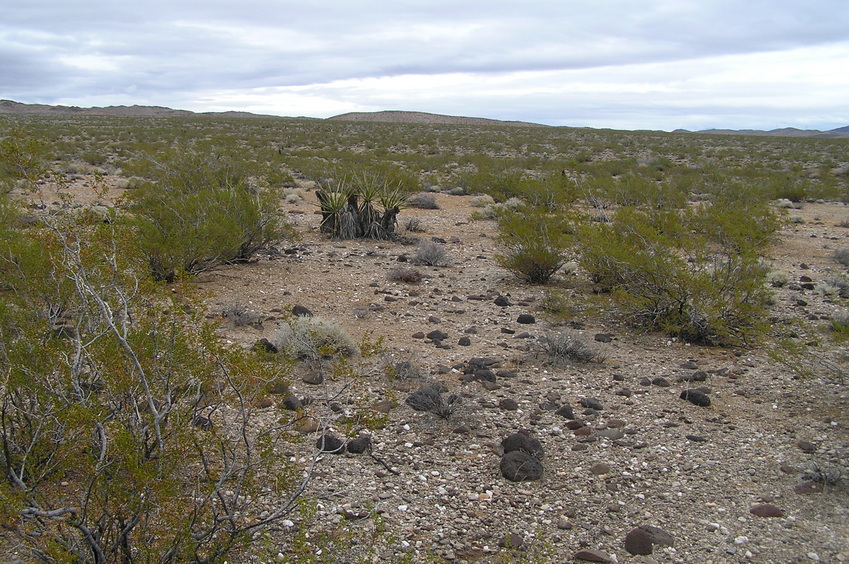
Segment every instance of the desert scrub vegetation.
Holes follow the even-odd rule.
[[[0,465],[0,512],[20,555],[31,561],[128,562],[218,561],[247,545],[252,535],[295,511],[305,482],[298,472],[290,472],[274,451],[291,425],[286,419],[270,427],[258,426],[253,406],[270,381],[287,378],[286,364],[264,362],[250,352],[226,346],[215,336],[215,328],[204,323],[186,288],[174,294],[151,279],[131,227],[119,222],[105,223],[96,215],[41,216],[39,223],[22,224],[14,219],[18,208],[3,198],[0,255],[8,268],[0,269]],[[270,511],[255,504],[260,492],[278,500]]]
[[[343,239],[363,238],[385,240],[394,238],[398,214],[409,198],[408,193],[403,185],[388,178],[374,173],[363,173],[341,181],[325,180],[321,189],[316,192],[322,217],[320,230],[334,238]]]
[[[563,365],[578,362],[578,363],[601,362],[605,361],[605,356],[600,349],[587,343],[584,338],[575,331],[564,329],[564,330],[547,333],[539,339],[539,346],[542,352],[546,354],[552,363],[556,365]]]
[[[316,316],[295,316],[279,324],[270,339],[271,343],[279,350],[289,354],[299,360],[318,360],[325,357],[330,358],[337,356],[348,357],[355,355],[358,351],[358,346],[352,338],[337,324],[329,320]]]
[[[843,266],[849,267],[849,247],[844,247],[846,248],[841,248],[835,251],[833,255],[833,258],[835,261]]]
[[[413,264],[420,265],[442,267],[451,265],[447,250],[443,244],[433,240],[426,240],[418,243],[410,260]]]
[[[220,264],[249,260],[258,250],[293,236],[292,232],[277,214],[278,194],[269,188],[261,188],[253,182],[243,163],[222,156],[204,155],[188,150],[153,163],[150,174],[152,178],[131,192],[129,206],[141,248],[147,258],[151,272],[156,280],[172,281],[184,274],[196,274]]]
[[[661,330],[689,341],[716,345],[748,342],[763,318],[771,296],[766,284],[768,269],[761,257],[780,223],[765,203],[742,201],[714,201],[683,209],[664,209],[624,207],[617,209],[608,223],[587,223],[580,227],[576,245],[582,266],[601,289],[612,293],[634,324]]]
[[[499,213],[498,224],[499,232],[498,241],[504,252],[496,256],[498,263],[525,282],[532,284],[545,284],[568,260],[567,253],[571,245],[574,229],[571,219],[564,213],[553,214],[542,208],[521,207],[519,211]]]

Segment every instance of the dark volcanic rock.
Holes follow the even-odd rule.
[[[503,440],[501,444],[505,454],[514,451],[521,450],[538,458],[542,458],[544,454],[543,448],[539,440],[532,436],[526,431],[520,431],[509,436]]]
[[[555,414],[571,420],[575,419],[574,411],[571,405],[561,405],[555,412]]]
[[[688,400],[695,405],[699,406],[706,407],[711,405],[711,401],[707,394],[699,390],[693,389],[683,390],[680,395],[680,399]]]
[[[511,411],[518,410],[519,406],[515,400],[511,398],[505,398],[499,401],[499,407],[504,410]]]
[[[500,295],[494,300],[494,304],[501,307],[506,307],[511,305],[511,304],[507,298],[501,295]]]
[[[654,545],[670,546],[674,546],[674,540],[672,536],[659,528],[647,525],[641,525],[628,533],[625,539],[625,547],[626,551],[633,555],[647,555],[652,554]]]
[[[371,444],[371,437],[368,435],[362,435],[357,438],[351,440],[346,444],[348,452],[353,453],[362,453],[366,452],[369,448]]]
[[[336,454],[341,454],[345,449],[345,443],[340,439],[330,434],[325,434],[317,439],[316,446],[319,450],[321,452]]]
[[[304,306],[300,305],[295,305],[292,309],[292,315],[299,317],[312,317],[313,313],[309,309]]]
[[[603,405],[598,399],[594,398],[582,398],[579,403],[583,407],[593,409],[599,411],[603,410]]]
[[[299,398],[294,395],[290,395],[284,400],[283,405],[285,409],[295,411],[303,408],[303,404]]]
[[[266,338],[261,338],[256,342],[254,346],[254,350],[259,351],[271,353],[279,353],[278,347],[273,344]]]
[[[518,482],[525,481],[531,481],[541,479],[543,472],[543,467],[540,461],[523,450],[515,450],[505,454],[502,458],[500,464],[500,469],[503,476],[509,480]]]
[[[530,314],[525,313],[518,316],[517,321],[520,324],[534,324],[536,321],[534,316]]]
[[[588,549],[584,549],[575,553],[572,557],[573,560],[579,560],[602,563],[610,563],[617,562],[610,555],[600,550]]]
[[[444,340],[448,338],[448,334],[439,330],[435,330],[427,333],[426,337],[432,341],[439,343]]]

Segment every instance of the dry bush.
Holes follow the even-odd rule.
[[[421,272],[415,268],[403,266],[399,266],[390,270],[387,274],[387,279],[391,281],[412,284],[416,284],[422,281],[423,276]]]
[[[414,264],[433,266],[447,266],[450,264],[445,247],[439,243],[432,241],[422,241],[417,247],[411,259]]]
[[[410,207],[421,209],[439,209],[439,206],[434,195],[431,193],[425,192],[421,192],[409,198],[408,203]]]
[[[294,317],[278,326],[269,340],[281,351],[286,351],[298,359],[310,359],[315,360],[329,356],[352,356],[356,354],[358,347],[351,337],[337,324],[317,316],[311,317]]]
[[[222,309],[222,317],[231,321],[236,327],[245,326],[252,326],[260,323],[261,317],[259,313],[249,308],[245,304],[234,303],[225,305]]]
[[[548,355],[555,364],[568,364],[574,362],[601,362],[605,361],[605,355],[595,347],[591,346],[579,335],[572,331],[564,330],[547,334],[540,338],[539,343],[544,353]]]

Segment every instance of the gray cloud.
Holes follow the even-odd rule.
[[[339,109],[408,109],[575,125],[673,128],[702,120],[717,126],[750,126],[729,121],[757,122],[765,127],[807,123],[837,127],[849,122],[849,106],[834,95],[846,91],[847,82],[827,70],[849,68],[849,11],[842,0],[754,0],[747,2],[723,0],[606,0],[594,3],[558,0],[515,1],[347,1],[283,2],[211,0],[132,3],[82,0],[70,4],[61,0],[13,0],[0,23],[0,97],[36,102],[93,105],[152,103],[197,110],[244,109],[291,115],[329,115]]]

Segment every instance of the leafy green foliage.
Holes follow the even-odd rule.
[[[43,141],[30,135],[24,129],[12,129],[4,138],[0,139],[0,179],[22,180],[30,190],[35,187],[35,183],[47,170],[47,146]]]
[[[495,257],[499,264],[526,282],[533,284],[545,284],[565,263],[567,259],[566,251],[571,243],[573,227],[564,214],[552,214],[541,208],[523,208],[518,211],[504,211],[499,218],[499,243],[504,249],[504,253]]]
[[[770,296],[764,280],[768,270],[761,261],[761,255],[777,225],[776,219],[764,204],[718,201],[685,210],[660,210],[625,207],[618,210],[609,224],[599,223],[582,226],[577,240],[582,264],[597,284],[620,298],[623,308],[637,324],[663,330],[686,340],[711,344],[727,344],[747,341],[749,334],[763,316]]]
[[[96,215],[66,214],[25,229],[3,221],[0,255],[6,268],[0,269],[0,396],[0,514],[7,516],[20,543],[35,558],[62,561],[205,561],[217,559],[250,539],[250,533],[293,509],[294,475],[287,478],[273,449],[283,427],[264,431],[252,430],[252,403],[265,389],[265,383],[280,378],[283,365],[261,363],[257,357],[222,345],[210,327],[188,312],[197,309],[182,294],[166,293],[140,276],[143,254],[134,251],[133,231],[121,223],[105,223]],[[275,472],[274,494],[285,500],[273,515],[260,519],[248,500],[269,484],[260,477]],[[15,207],[3,200],[2,219],[14,219]],[[38,246],[24,243],[37,238]]]
[[[224,157],[211,157],[188,151],[171,161],[159,164],[155,171],[155,178],[133,192],[130,209],[134,214],[141,247],[147,256],[153,276],[159,280],[173,280],[183,273],[196,274],[219,264],[247,260],[262,248],[280,241],[290,235],[276,212],[277,191],[255,184],[241,164]]]

